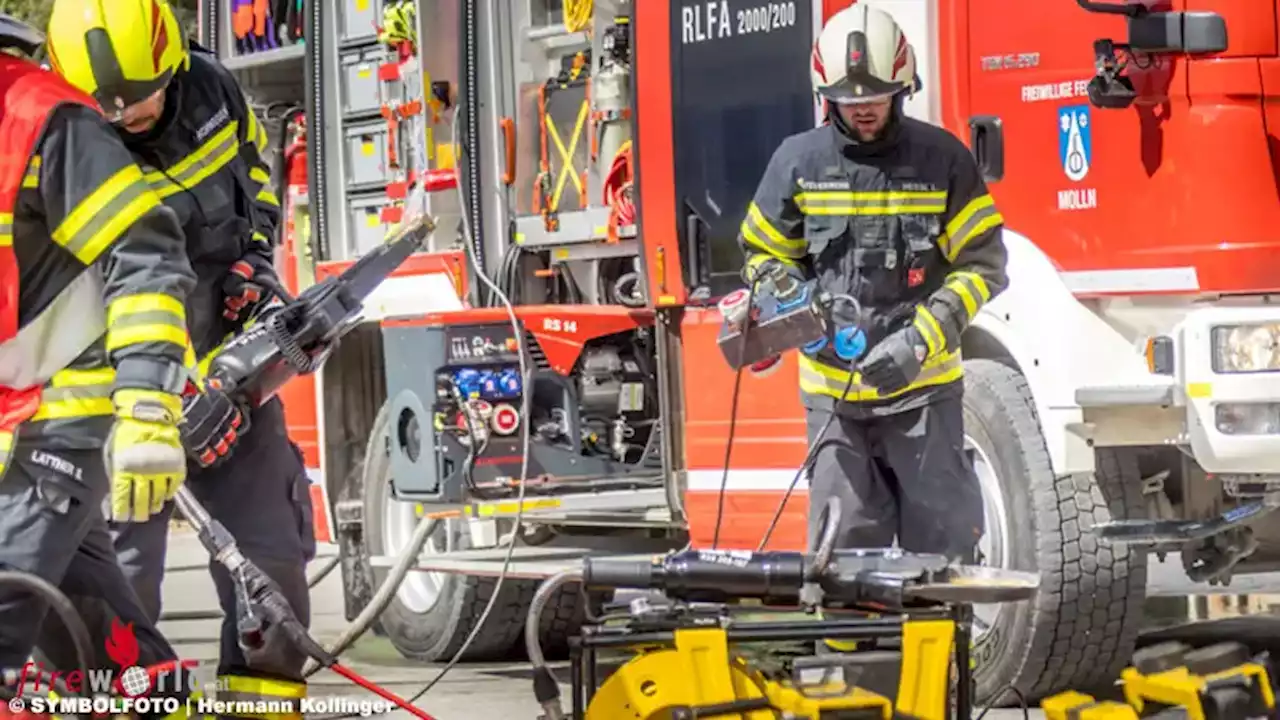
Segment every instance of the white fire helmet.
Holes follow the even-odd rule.
[[[813,49],[811,68],[811,79],[814,90],[825,99],[836,104],[856,104],[881,100],[901,93],[916,91],[916,67],[914,51],[900,27],[889,14],[864,2],[859,2],[831,16],[824,26]]]

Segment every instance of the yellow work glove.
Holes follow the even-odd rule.
[[[161,510],[164,504],[174,496],[186,476],[187,457],[181,440],[179,425],[182,415],[182,398],[166,392],[127,389],[114,392],[113,398],[116,409],[116,421],[106,446],[106,462],[111,481],[110,519],[117,522],[143,522]]]

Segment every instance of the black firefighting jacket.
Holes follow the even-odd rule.
[[[140,163],[157,192],[178,215],[186,236],[188,257],[197,277],[197,287],[188,300],[188,321],[195,352],[202,357],[239,329],[244,321],[232,322],[223,318],[223,284],[233,263],[249,253],[257,253],[272,261],[274,239],[280,219],[280,204],[270,188],[270,173],[262,158],[268,143],[266,132],[253,114],[236,80],[210,53],[193,44],[190,67],[177,73],[167,88],[164,115],[155,128],[143,135],[123,135],[126,143]]]
[[[75,356],[47,381],[38,413],[22,429],[22,434],[52,438],[61,447],[92,448],[102,446],[113,412],[110,396],[114,386],[179,391],[185,378],[180,372],[186,340],[182,304],[194,285],[174,213],[159,201],[127,150],[100,114],[89,108],[70,104],[55,111],[35,149],[17,197],[13,222],[13,245],[19,269],[19,335],[9,343],[37,343],[40,365]],[[29,369],[5,367],[3,373],[30,373]],[[51,367],[36,371],[44,379]]]
[[[961,374],[960,336],[982,306],[1007,286],[1001,217],[967,148],[945,129],[902,117],[893,129],[893,141],[878,143],[874,153],[851,141],[831,123],[787,138],[773,155],[741,227],[739,241],[746,254],[748,276],[768,258],[776,258],[806,277],[818,279],[821,288],[832,295],[849,294],[861,304],[860,318],[849,302],[833,304],[832,311],[836,325],[857,323],[866,331],[869,348],[896,330],[914,324],[930,350],[919,378],[909,387],[887,398],[855,377],[845,407],[854,414],[896,412],[926,403],[940,393],[956,391]],[[849,367],[828,350],[814,357],[800,356],[800,383],[807,408],[830,409],[849,381]]]

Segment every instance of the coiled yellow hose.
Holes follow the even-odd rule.
[[[585,31],[590,25],[593,12],[593,0],[564,0],[563,8],[564,18],[564,26],[567,32],[574,33]]]

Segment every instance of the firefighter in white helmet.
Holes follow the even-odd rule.
[[[796,276],[816,277],[825,293],[855,297],[860,308],[846,302],[831,305],[835,328],[862,327],[869,350],[859,358],[838,352],[835,342],[800,356],[800,381],[811,442],[835,412],[814,462],[810,485],[811,525],[832,495],[841,498],[840,547],[884,547],[897,540],[903,549],[972,560],[984,526],[981,491],[963,446],[961,335],[979,309],[1006,286],[1003,221],[967,148],[948,131],[904,116],[904,101],[919,88],[913,49],[897,23],[884,11],[859,3],[834,15],[823,28],[813,51],[811,73],[814,90],[826,106],[826,124],[786,139],[772,156],[739,232],[749,279],[767,262],[780,261]]]

